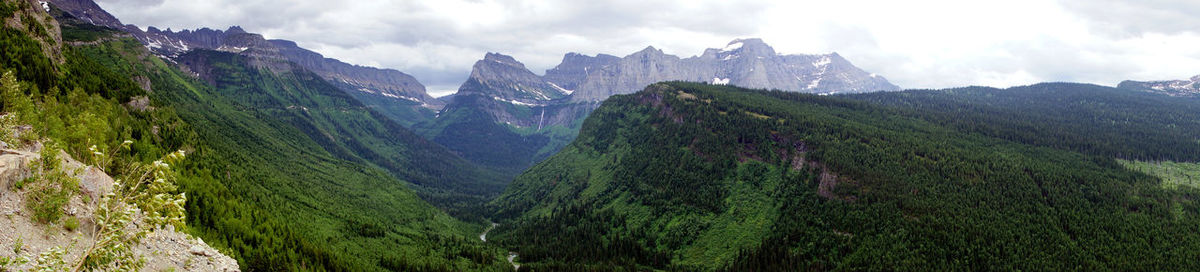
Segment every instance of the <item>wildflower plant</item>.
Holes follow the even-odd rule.
[[[184,227],[185,213],[184,204],[186,200],[185,194],[177,193],[177,186],[173,184],[178,175],[170,166],[185,159],[186,154],[182,151],[175,151],[150,164],[132,164],[126,177],[115,182],[113,190],[101,199],[95,213],[95,227],[93,243],[75,265],[76,270],[137,271],[145,265],[145,260],[134,253],[133,246],[153,230],[170,225],[179,228]],[[93,151],[93,161],[105,163],[110,162],[103,152]],[[120,147],[127,150],[132,142],[126,141]],[[138,218],[139,213],[144,217]],[[136,223],[140,218],[141,224]]]
[[[15,130],[18,121],[18,117],[16,113],[0,113],[0,142],[3,142],[9,145],[10,148],[15,147],[19,144],[13,136],[15,135]]]

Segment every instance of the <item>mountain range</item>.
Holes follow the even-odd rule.
[[[760,39],[736,39],[721,49],[708,49],[700,56],[680,58],[651,47],[623,57],[601,54],[592,57],[570,52],[564,56],[562,63],[539,76],[510,56],[490,52],[475,64],[469,78],[433,120],[413,128],[471,161],[501,168],[521,169],[554,153],[574,138],[583,119],[603,100],[614,95],[633,93],[655,82],[676,80],[825,94],[882,91],[895,91],[900,89],[880,76],[863,71],[836,53],[821,55],[780,55]],[[490,147],[506,146],[500,149]]]
[[[769,89],[825,94],[882,91],[895,91],[900,89],[880,76],[861,70],[836,53],[817,55],[780,55],[760,39],[736,39],[721,49],[710,48],[698,56],[683,58],[667,54],[651,46],[622,58],[601,54],[594,57],[572,53],[564,56],[563,62],[554,68],[546,71],[546,80],[571,92],[574,100],[599,101],[616,94],[625,94],[637,91],[652,83],[673,80],[710,83],[716,85],[734,85],[748,88]]]
[[[201,29],[176,31],[147,27],[145,31],[134,25],[126,25],[90,0],[50,0],[55,7],[93,24],[121,30],[141,42],[153,53],[171,59],[196,49],[216,50],[252,57],[254,66],[285,71],[292,62],[316,74],[369,107],[447,148],[466,159],[513,173],[553,153],[575,137],[583,118],[603,100],[613,95],[633,93],[655,82],[675,80],[824,94],[881,91],[895,91],[900,89],[880,76],[859,69],[837,53],[817,55],[781,55],[760,39],[736,39],[720,49],[708,49],[698,56],[681,58],[652,47],[621,57],[604,54],[589,56],[573,53],[566,54],[559,65],[538,75],[513,58],[499,53],[488,53],[472,67],[472,73],[453,96],[438,100],[427,94],[425,87],[410,75],[394,70],[351,65],[300,47],[294,41],[270,40],[236,26],[223,30]]]
[[[546,71],[544,77],[529,73],[498,73],[488,70],[480,71],[477,64],[470,78],[486,78],[493,82],[501,81],[524,89],[494,91],[511,95],[528,92],[530,96],[510,101],[531,104],[548,104],[544,101],[566,97],[572,102],[596,102],[615,94],[632,93],[654,82],[676,80],[729,84],[746,87],[820,93],[894,91],[900,89],[882,77],[859,69],[836,53],[820,55],[780,55],[760,39],[737,39],[721,49],[708,49],[699,56],[680,58],[650,47],[622,58],[604,54],[592,57],[574,53],[565,54],[561,64]],[[124,24],[90,0],[49,0],[55,7],[93,24],[121,30],[143,43],[154,53],[162,56],[173,57],[194,49],[206,49],[230,52],[266,59],[286,60],[304,67],[407,127],[433,119],[448,102],[430,97],[423,85],[410,75],[391,69],[382,69],[349,64],[300,47],[294,42],[286,40],[269,40],[234,26],[222,31],[206,28],[179,31],[163,30],[150,26],[143,30],[137,26]],[[523,120],[526,126],[531,126],[532,121]],[[508,63],[520,64],[509,57]],[[489,54],[484,60],[496,60]],[[527,70],[521,64],[515,70]]]

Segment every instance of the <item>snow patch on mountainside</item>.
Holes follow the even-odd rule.
[[[1145,82],[1133,81],[1126,81],[1122,82],[1117,86],[1120,88],[1144,91],[1179,97],[1200,97],[1200,75],[1186,80],[1152,81]]]
[[[714,77],[712,83],[712,84],[717,85],[728,85],[731,79],[729,78],[722,78]]]
[[[816,67],[820,67],[831,64],[832,62],[831,58],[830,58],[826,56],[816,62],[813,63],[813,66]]]
[[[532,107],[537,106],[544,106],[544,105],[528,103],[523,102],[515,100],[510,100],[498,97],[493,96],[492,98],[497,101],[500,101],[516,105],[528,106]]]
[[[821,78],[817,78],[809,83],[806,88],[809,89],[814,89],[818,87],[822,79]]]
[[[240,53],[250,48],[246,47],[236,47],[226,46],[222,46],[217,49],[217,51],[221,51],[235,53]]]
[[[558,90],[568,95],[572,94],[575,91],[573,90],[568,90],[559,86],[556,84],[552,82],[547,82],[549,85]]]
[[[727,52],[736,50],[741,48],[744,44],[743,42],[739,41],[728,44],[724,49],[723,47],[722,51]]]

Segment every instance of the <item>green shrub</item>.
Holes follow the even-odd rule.
[[[34,163],[34,169],[33,178],[21,187],[26,187],[25,199],[27,208],[33,212],[34,217],[38,222],[45,223],[57,222],[63,216],[63,208],[78,189],[79,180],[65,171],[58,156],[60,149],[47,147],[41,151],[41,159]]]
[[[80,224],[80,223],[77,217],[71,216],[73,217],[68,217],[64,222],[63,226],[65,230],[70,231],[74,231],[78,229]]]

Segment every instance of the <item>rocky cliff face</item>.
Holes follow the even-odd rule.
[[[570,124],[573,120],[572,116],[579,114],[580,106],[588,103],[571,103],[565,99],[570,94],[566,90],[529,71],[522,63],[509,56],[496,53],[487,53],[484,58],[476,63],[469,78],[460,88],[443,112],[451,112],[459,109],[470,108],[475,111],[484,113],[496,122],[520,127],[541,128],[548,126]],[[586,115],[586,109],[582,114]]]
[[[526,105],[543,104],[547,101],[564,97],[566,93],[560,88],[556,87],[541,77],[529,71],[524,65],[510,56],[494,53],[487,53],[484,59],[476,62],[468,79],[460,88],[459,95],[476,94],[489,96],[495,99],[512,103]]]
[[[0,15],[0,28],[4,28],[19,29],[28,31],[29,37],[39,44],[45,56],[57,63],[63,63],[65,60],[62,48],[63,41],[59,24],[54,18],[48,15],[49,9],[45,2],[33,0],[18,0],[16,1],[6,0],[7,5],[9,1],[16,5],[16,10],[11,14],[6,14]]]
[[[605,55],[590,57],[574,53],[568,54],[560,65],[545,72],[547,80],[574,92],[571,99],[578,101],[600,101],[612,95],[632,93],[656,82],[674,80],[728,84],[751,88],[760,88],[813,93],[851,93],[877,91],[892,91],[900,89],[880,76],[866,72],[856,67],[836,53],[820,55],[780,55],[760,39],[739,39],[731,42],[723,49],[707,49],[702,55],[683,59],[650,47],[622,58]]]
[[[47,2],[62,10],[67,12],[80,19],[99,26],[103,26],[123,30],[127,30],[138,29],[132,25],[124,25],[115,17],[105,11],[92,0],[49,0],[42,2]]]
[[[394,69],[381,69],[350,64],[331,58],[327,58],[320,54],[300,47],[294,42],[286,40],[268,40],[287,59],[300,65],[332,82],[346,84],[355,87],[358,91],[375,94],[386,97],[413,101],[424,103],[427,108],[439,109],[445,104],[429,95],[425,87],[412,76]]]
[[[568,53],[564,57],[561,63],[553,69],[547,70],[544,77],[547,81],[552,82],[567,90],[574,90],[586,80],[590,70],[596,67],[607,67],[615,64],[622,59],[615,56],[604,54],[600,54],[594,57],[584,55],[576,53]]]
[[[418,106],[430,109],[440,109],[444,103],[428,95],[424,86],[411,76],[396,70],[353,65],[334,59],[325,57],[317,53],[300,47],[294,42],[283,40],[265,40],[260,34],[249,33],[236,25],[224,31],[205,28],[194,30],[171,31],[150,27],[144,32],[134,25],[125,25],[90,0],[48,0],[51,4],[74,16],[97,25],[118,29],[129,33],[144,44],[154,53],[168,57],[173,57],[194,49],[204,49],[226,51],[255,57],[269,65],[274,61],[287,61],[294,62],[305,68],[334,83],[347,92],[362,92],[360,99],[374,99],[379,101],[363,101],[368,104],[380,104],[402,100],[414,102]]]
[[[1146,82],[1126,80],[1120,83],[1118,88],[1156,93],[1178,97],[1200,97],[1200,74],[1187,80],[1150,81]]]

